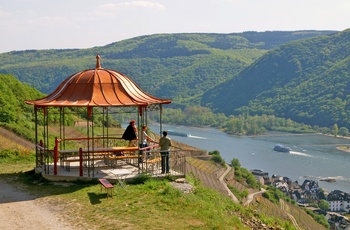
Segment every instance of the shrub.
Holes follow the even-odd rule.
[[[211,159],[211,161],[212,161],[221,165],[221,166],[225,166],[226,164],[222,157],[219,155],[213,155]]]

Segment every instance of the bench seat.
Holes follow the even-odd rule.
[[[102,192],[102,187],[104,187],[107,194],[107,199],[109,196],[113,198],[113,191],[114,185],[111,184],[107,179],[103,178],[101,179],[99,179],[99,181],[101,185],[101,190]]]
[[[153,164],[157,163],[161,161],[161,158],[159,157],[157,157],[146,161],[145,163]]]

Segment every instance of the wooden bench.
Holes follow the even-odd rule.
[[[132,164],[131,160],[134,159],[138,159],[142,157],[137,155],[132,155],[116,156],[113,155],[111,156],[106,157],[106,164],[110,166],[116,165],[118,160],[129,160],[131,161],[126,161],[131,164]]]
[[[65,162],[79,162],[80,160],[80,158],[74,157],[70,157],[65,159],[60,159],[60,161]],[[96,157],[91,156],[90,159],[91,162],[92,161],[104,160],[106,157],[100,156],[94,156]],[[88,161],[89,159],[89,158],[88,158],[84,156],[82,159],[82,161]]]
[[[102,192],[102,187],[104,187],[107,194],[107,200],[109,196],[113,198],[113,190],[114,186],[106,179],[102,178],[103,179],[99,179],[99,181],[101,184],[101,190]]]
[[[161,157],[157,157],[146,161],[145,163],[151,164],[155,164],[161,161]]]
[[[134,155],[129,155],[125,156],[110,156],[106,158],[110,160],[117,159],[132,159],[139,158],[142,156]]]
[[[135,154],[139,149],[138,147],[118,146],[119,147],[93,148],[89,149],[73,150],[58,150],[58,157],[61,167],[70,172],[70,166],[71,162],[80,162],[80,157],[81,153],[83,154],[82,161],[84,162],[89,161],[92,165],[96,161],[103,160],[105,164],[109,166],[113,166],[117,161],[117,159],[134,159],[138,158],[137,155],[129,156],[115,156],[120,158],[108,158],[113,156],[118,155],[123,152],[124,153]],[[81,168],[84,166],[79,165],[80,169],[80,175],[82,171]],[[87,153],[89,156],[88,158]]]
[[[147,161],[144,161],[145,168],[147,173],[155,174],[154,173],[156,172],[160,165],[159,165],[161,161],[161,157],[154,157],[156,158],[145,160]]]
[[[80,158],[75,156],[73,157],[63,158],[59,160],[60,164],[61,167],[68,171],[70,171],[70,163],[76,162],[80,162]],[[90,159],[85,156],[82,158],[82,162],[86,162],[89,161],[91,162],[96,161],[105,160],[106,157],[101,155],[97,155],[99,156],[91,156]]]

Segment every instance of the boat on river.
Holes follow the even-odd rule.
[[[170,130],[168,130],[168,135],[172,135],[185,137],[189,137],[191,135],[188,133],[178,132]]]
[[[320,181],[323,181],[331,183],[332,182],[336,182],[336,179],[334,178],[321,178]]]
[[[281,144],[276,144],[273,149],[274,151],[283,152],[290,152],[291,150],[290,148],[285,146]]]

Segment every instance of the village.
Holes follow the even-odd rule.
[[[317,214],[321,214],[325,216],[331,226],[334,227],[330,229],[350,229],[350,220],[344,214],[350,214],[350,194],[339,190],[334,190],[329,193],[325,193],[323,189],[318,186],[318,181],[313,180],[305,179],[302,184],[299,184],[298,181],[293,181],[289,178],[284,176],[273,175],[269,178],[269,173],[258,169],[251,170],[252,173],[262,185],[270,185],[280,190],[286,195],[295,201],[299,206],[304,207],[308,209]],[[318,205],[322,200],[326,201],[329,205],[327,210],[322,210]]]

